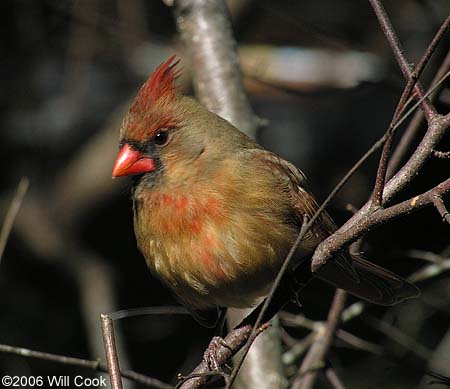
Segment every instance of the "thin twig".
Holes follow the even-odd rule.
[[[430,156],[431,152],[443,137],[450,123],[450,115],[445,116],[440,116],[431,123],[428,130],[417,149],[410,159],[402,168],[386,185],[384,192],[384,202],[388,201],[406,186],[418,173]],[[332,235],[319,244],[315,251],[312,261],[312,268],[313,272],[317,271],[333,254],[346,245],[354,241],[353,229],[359,229],[363,223],[368,229],[372,224],[367,216],[380,210],[372,208],[369,200],[360,210]],[[368,151],[373,150],[375,145],[380,145],[382,138]],[[440,80],[440,84],[450,74],[448,71],[444,78]],[[362,235],[363,230],[360,230],[358,237]],[[373,225],[380,224],[378,219]],[[401,124],[402,120],[399,120],[396,126]],[[335,188],[342,187],[341,182]],[[389,214],[393,217],[401,216],[399,215]],[[403,214],[408,213],[403,207]],[[430,90],[424,97],[428,95],[433,90]],[[439,84],[436,84],[433,89],[437,88]],[[342,180],[347,179],[348,173]],[[388,219],[383,219],[384,224]],[[412,109],[408,110],[409,115]],[[355,165],[350,171],[354,170]],[[336,243],[339,239],[340,243]]]
[[[450,14],[449,14],[439,28],[426,50],[424,54],[417,64],[412,76],[411,80],[418,80],[426,65],[433,54],[436,48],[446,32],[450,26]]]
[[[290,365],[294,363],[298,358],[304,354],[313,343],[316,335],[313,331],[306,336],[302,339],[298,341],[287,351],[282,355],[282,360],[285,365]]]
[[[345,389],[345,386],[337,375],[335,371],[335,370],[330,367],[329,367],[325,369],[325,375],[333,387],[335,389]]]
[[[434,253],[434,252],[415,249],[411,249],[413,250],[408,250],[404,253],[403,254],[410,258],[423,260],[432,264],[439,264],[446,260],[447,259],[445,255],[441,254]]]
[[[433,150],[433,156],[436,156],[434,157],[442,159],[446,159],[450,158],[450,151],[443,151]]]
[[[110,377],[111,389],[122,389],[123,387],[121,379],[119,364],[115,342],[113,323],[111,318],[106,314],[101,314],[101,325],[105,350],[106,357],[107,361],[108,372]]]
[[[367,324],[381,332],[401,346],[411,351],[419,357],[426,361],[428,360],[432,354],[431,350],[425,346],[418,342],[412,337],[408,335],[402,331],[398,328],[392,325],[387,322],[372,316],[366,316],[365,320]]]
[[[328,260],[334,253],[356,240],[369,230],[374,228],[398,217],[406,215],[423,207],[432,204],[434,196],[438,193],[441,195],[450,191],[450,179],[447,180],[430,190],[420,195],[387,208],[380,208],[376,210],[367,217],[360,220],[347,230],[341,233],[336,233],[323,242],[328,242],[328,244],[319,245],[314,254],[312,266],[313,272],[318,271]]]
[[[431,195],[431,200],[441,216],[443,221],[446,221],[449,225],[450,223],[450,214],[446,207],[441,195],[438,193]]]
[[[436,277],[445,272],[450,270],[450,259],[446,259],[438,263],[431,264],[423,267],[412,274],[408,278],[408,280],[415,283],[423,281],[432,278]]]
[[[0,234],[0,264],[2,259],[7,242],[13,226],[14,222],[19,211],[24,197],[28,189],[29,183],[28,177],[22,177],[19,183],[15,194],[6,215]]]
[[[435,50],[438,44],[447,30],[450,24],[450,15],[449,15],[436,33],[421,59],[415,68],[410,78],[409,76],[407,83],[401,96],[391,122],[387,131],[388,132],[388,136],[384,145],[377,172],[372,198],[372,204],[374,207],[378,207],[382,205],[383,190],[385,183],[388,163],[393,142],[393,138],[392,128],[400,116],[406,106],[406,102],[413,88],[416,84],[425,67]],[[389,23],[387,28],[382,30],[386,33],[387,40],[393,33],[395,38],[394,40],[401,51],[400,43],[395,36],[392,26]],[[383,22],[385,23],[389,22],[387,14],[381,13],[379,17],[384,17],[388,20]],[[389,25],[392,30],[388,33],[386,32]],[[432,106],[431,101],[428,106]],[[436,111],[433,116],[437,115]]]
[[[0,353],[16,355],[21,357],[30,358],[48,361],[66,365],[91,369],[99,372],[108,373],[107,365],[99,360],[90,360],[42,352],[25,348],[12,346],[3,344],[0,344]],[[172,389],[172,386],[159,380],[130,370],[122,371],[121,372],[122,377],[129,379],[133,381],[153,388],[162,389]]]
[[[450,387],[450,377],[437,373],[429,371],[430,372],[426,372],[425,375],[430,377],[434,379],[428,382],[428,383],[430,386],[435,385],[444,385],[448,387]]]
[[[387,40],[403,74],[406,79],[409,80],[413,78],[413,75],[409,64],[405,57],[399,40],[394,29],[384,8],[379,0],[368,0],[374,10],[380,24],[382,30]],[[425,117],[428,121],[432,120],[437,114],[435,109],[428,99],[424,99],[421,103],[421,108],[424,113]],[[419,82],[416,82],[413,88],[418,98],[422,98],[424,96],[424,92]]]
[[[380,356],[383,352],[383,348],[378,345],[362,339],[351,333],[340,328],[336,332],[336,338],[357,349],[363,350]],[[323,329],[326,323],[318,321],[313,321],[301,315],[295,315],[285,312],[280,312],[280,318],[285,326],[302,327],[312,331],[311,336],[318,332],[323,332]],[[343,322],[348,321],[349,315],[348,309],[356,304],[352,304],[351,306],[343,311],[341,315],[341,321]],[[291,361],[294,354],[291,350],[282,355],[286,358],[286,361]],[[357,313],[358,315],[363,312],[362,311]],[[295,345],[293,345],[292,350],[294,349]]]
[[[361,338],[349,332],[339,328],[336,332],[336,338],[355,349],[357,349],[371,353],[375,355],[383,355],[384,351],[382,346],[368,341]],[[343,323],[343,321],[341,314],[341,319]]]
[[[299,370],[300,376],[294,380],[292,387],[294,389],[309,389],[313,388],[318,372],[318,370],[311,371],[311,368],[323,362],[329,349],[330,348],[340,321],[342,310],[343,312],[346,296],[345,290],[337,289],[331,306],[329,312],[326,325],[323,332],[317,336],[315,341],[305,358]]]
[[[113,321],[125,318],[148,315],[190,315],[188,310],[182,306],[156,306],[154,307],[140,307],[120,310],[109,314],[110,317]]]
[[[401,138],[390,159],[386,175],[389,180],[392,177],[398,169],[417,134],[423,121],[423,114],[420,110],[416,112]],[[450,67],[450,49],[447,54],[435,75],[431,83],[431,87],[440,81],[448,71]],[[431,102],[436,95],[434,91],[429,97]]]

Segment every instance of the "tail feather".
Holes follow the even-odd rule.
[[[359,282],[355,282],[354,278],[337,265],[332,260],[320,270],[317,277],[324,281],[348,292],[349,293],[372,303],[389,306],[394,305],[406,299],[418,297],[420,293],[419,289],[411,283],[391,272],[364,259],[359,256],[352,255],[353,265],[355,270],[359,276]]]

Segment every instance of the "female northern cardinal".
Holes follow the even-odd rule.
[[[178,74],[173,55],[168,61],[159,66],[140,90],[122,125],[120,136],[120,151],[113,169],[113,176],[140,175],[133,193],[134,225],[138,245],[153,273],[160,277],[191,310],[219,307],[250,307],[262,296],[266,295],[300,229],[304,215],[312,216],[318,207],[312,195],[304,189],[305,177],[295,166],[263,148],[225,120],[207,110],[195,100],[177,93],[174,83]],[[383,305],[391,305],[418,294],[417,288],[390,272],[357,257],[353,257],[346,251],[330,261],[317,276],[321,279],[368,301]],[[335,225],[328,213],[324,212],[301,242],[296,254],[296,258],[304,258],[311,254],[319,243],[336,230]]]

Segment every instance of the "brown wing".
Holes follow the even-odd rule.
[[[389,306],[394,305],[406,299],[418,297],[420,293],[419,289],[415,286],[397,275],[358,256],[353,255],[352,257],[355,270],[356,270],[361,281],[356,283],[347,277],[345,273],[336,268],[334,261],[329,261],[318,273],[317,277],[322,280],[339,288],[345,290],[351,294],[370,302],[381,305]]]
[[[290,194],[292,206],[298,225],[301,226],[304,216],[312,217],[319,207],[313,196],[305,189],[306,179],[305,175],[291,163],[283,159],[277,155],[266,150],[251,150],[252,153],[265,160],[266,164],[271,168],[273,173],[279,176],[280,182],[287,183],[290,190]],[[338,229],[330,215],[324,210],[314,224],[308,237],[310,241],[314,242],[312,249]],[[359,282],[359,277],[353,266],[352,258],[346,253],[338,254],[334,260],[335,265],[339,268],[354,282]]]
[[[369,262],[358,256],[351,256],[348,251],[344,250],[335,257],[318,273],[317,277],[324,281],[365,300],[382,305],[393,305],[405,299],[419,296],[419,290],[412,284],[393,273]],[[259,157],[265,159],[267,163],[279,177],[283,183],[288,179],[291,190],[291,202],[300,224],[304,214],[311,218],[319,207],[314,197],[304,188],[306,179],[303,173],[293,165],[276,155],[265,150],[255,150],[251,152],[258,153]],[[315,246],[336,231],[337,227],[329,214],[324,210],[311,229]]]

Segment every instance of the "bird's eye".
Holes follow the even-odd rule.
[[[164,146],[168,143],[169,139],[169,135],[167,130],[165,130],[157,133],[154,139],[154,143],[159,146]]]

